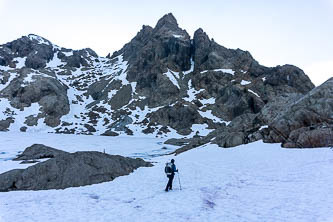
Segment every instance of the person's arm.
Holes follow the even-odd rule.
[[[175,164],[173,164],[173,170],[174,172],[178,172],[178,168],[177,170]]]

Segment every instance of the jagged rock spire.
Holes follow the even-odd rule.
[[[172,13],[167,13],[169,14],[164,15],[157,23],[155,27],[156,30],[160,29],[161,27],[165,27],[171,29],[173,29],[178,28],[178,24],[176,19],[173,15]]]

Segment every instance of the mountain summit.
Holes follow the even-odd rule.
[[[154,30],[158,30],[162,28],[163,28],[171,30],[177,30],[179,28],[178,25],[176,18],[174,17],[172,13],[171,13],[164,15],[157,23]]]
[[[192,147],[207,142],[212,142],[224,147],[228,147],[263,139],[269,142],[284,140],[275,134],[273,129],[263,127],[274,122],[278,110],[301,98],[315,87],[302,70],[292,65],[279,66],[271,68],[262,66],[246,51],[225,48],[209,38],[207,34],[200,28],[195,32],[192,39],[186,31],[179,27],[176,18],[170,13],[161,18],[154,28],[145,25],[131,41],[107,58],[99,57],[92,49],[73,50],[60,47],[37,35],[29,35],[0,46],[0,131],[44,132],[89,134],[115,136],[122,134],[180,138],[185,136],[189,139],[182,143]]]

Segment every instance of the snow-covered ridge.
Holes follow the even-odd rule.
[[[36,40],[38,43],[39,44],[43,44],[50,45],[50,42],[40,36],[34,34],[30,34],[27,36],[30,40],[34,41],[32,40]]]

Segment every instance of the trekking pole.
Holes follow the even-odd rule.
[[[179,172],[177,172],[178,178],[180,189],[181,191],[182,189],[180,179]]]

